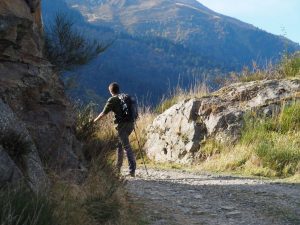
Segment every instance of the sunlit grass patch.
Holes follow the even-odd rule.
[[[234,145],[219,144],[212,140],[206,143],[201,150],[204,157],[204,161],[200,163],[199,168],[203,170],[218,172],[232,171],[241,173],[247,175],[252,175],[270,177],[286,177],[295,176],[300,173],[300,133],[299,131],[300,103],[292,103],[294,104],[284,106],[279,115],[275,115],[271,117],[265,117],[253,116],[249,114],[245,116],[245,124],[240,141]]]
[[[196,82],[188,88],[184,89],[178,86],[174,90],[170,92],[169,96],[166,98],[162,98],[161,102],[160,102],[154,110],[154,112],[159,114],[162,113],[174,105],[180,102],[189,98],[199,98],[204,96],[208,94],[209,90],[208,85],[207,87],[205,83],[202,83]]]
[[[275,65],[271,63],[269,63],[263,68],[258,67],[256,63],[253,63],[251,71],[247,66],[241,72],[237,73],[235,72],[230,74],[229,80],[225,80],[225,83],[229,83],[233,81],[240,82],[247,82],[259,80],[270,79],[276,79],[291,78],[295,77],[300,76],[300,52],[297,52],[293,54],[284,54],[281,59],[279,63]]]

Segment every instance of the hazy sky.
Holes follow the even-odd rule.
[[[300,43],[300,0],[197,0],[201,3],[211,9],[222,14],[230,16],[251,24],[262,29],[275,34],[284,35],[288,38],[296,42]]]

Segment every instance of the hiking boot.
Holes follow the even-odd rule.
[[[132,177],[135,177],[135,172],[130,172],[128,175]]]

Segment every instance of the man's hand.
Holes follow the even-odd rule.
[[[97,121],[102,119],[105,115],[106,114],[100,113],[99,116],[94,119],[94,122],[98,122]]]

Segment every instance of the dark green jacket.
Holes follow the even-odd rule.
[[[114,123],[116,124],[120,124],[122,120],[122,116],[121,101],[118,97],[119,96],[113,96],[109,98],[102,112],[106,115],[107,114],[110,112],[114,112],[115,116],[115,120]]]

